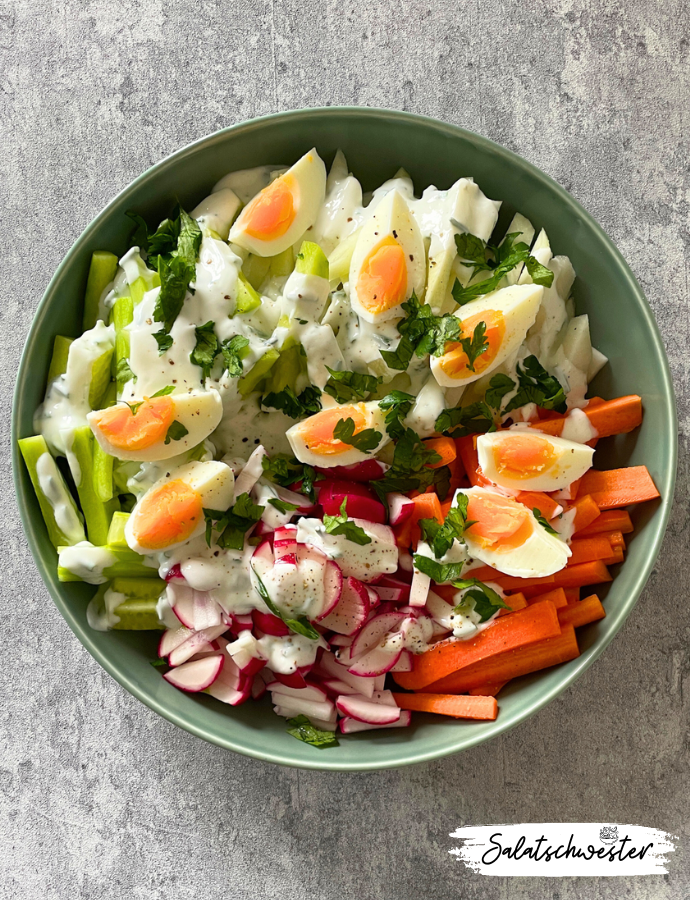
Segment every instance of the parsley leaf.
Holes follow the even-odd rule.
[[[149,661],[150,665],[156,668],[162,668],[168,666],[168,660],[165,658],[157,658]]]
[[[465,264],[473,268],[473,274],[481,270],[487,269],[486,246],[485,242],[480,238],[467,232],[455,235],[455,242],[458,255],[461,261]],[[454,225],[458,228],[459,224],[451,220]]]
[[[532,402],[536,403],[539,407],[564,413],[567,408],[565,393],[559,381],[542,367],[537,357],[532,355],[524,359],[522,368],[518,362],[516,369],[519,383],[517,393],[503,411],[503,415]]]
[[[475,371],[474,364],[480,355],[482,355],[489,348],[489,343],[486,337],[486,323],[480,320],[475,327],[471,338],[459,338],[459,342],[467,357],[467,368],[473,372]]]
[[[130,238],[131,246],[137,246],[146,254],[149,244],[148,226],[142,216],[131,210],[126,210],[125,215],[134,221],[136,227]]]
[[[245,534],[261,519],[265,507],[253,503],[249,494],[245,492],[238,497],[232,507],[225,512],[211,509],[203,509],[206,525],[206,537],[207,545],[211,546],[211,538],[214,529],[220,533],[216,542],[222,549],[230,549],[243,550]]]
[[[381,355],[388,367],[395,370],[404,371],[407,369],[414,353],[414,346],[407,336],[402,336],[396,349],[392,351],[384,350],[380,350]]]
[[[240,377],[243,372],[242,358],[243,360],[244,352],[249,345],[249,339],[242,335],[236,335],[231,338],[223,341],[220,348],[226,369],[230,377]]]
[[[116,379],[118,384],[122,385],[131,380],[136,384],[137,377],[131,369],[128,358],[120,358],[117,363],[116,372]]]
[[[183,305],[190,281],[194,280],[196,273],[196,262],[202,238],[201,230],[197,222],[180,208],[175,221],[166,220],[148,241],[149,265],[152,261],[152,254],[157,253],[157,266],[161,284],[159,293],[155,304],[153,317],[156,322],[162,322],[164,332],[169,333]],[[175,250],[170,249],[175,238]]]
[[[189,267],[195,269],[196,264],[202,240],[202,232],[197,222],[182,209],[180,207],[179,214],[179,234],[177,242],[177,256],[185,261]]]
[[[469,600],[473,602],[474,611],[480,616],[480,624],[492,618],[500,609],[510,609],[509,605],[500,597],[498,593],[487,585],[475,579],[470,578],[464,580],[454,581],[453,586],[460,590],[471,588],[464,596],[460,604],[454,608],[454,612],[462,613]]]
[[[255,568],[252,565],[252,570],[256,578],[256,583],[255,588],[271,613],[279,618],[287,625],[290,630],[311,640],[319,640],[321,636],[304,614],[296,618],[287,617],[272,600],[261,578]]]
[[[151,395],[151,399],[154,398],[169,395],[173,393],[176,388],[172,385],[167,385]]]
[[[382,382],[382,378],[366,374],[362,374],[349,371],[336,371],[326,366],[330,376],[323,390],[334,398],[338,403],[344,403],[354,400],[364,400]]]
[[[382,438],[382,434],[374,429],[370,428],[365,429],[355,434],[355,423],[351,416],[336,423],[333,433],[333,437],[353,447],[362,452],[368,453],[377,448]]]
[[[428,575],[432,580],[438,584],[453,582],[460,578],[464,564],[463,562],[457,563],[442,564],[422,554],[415,553],[413,557],[414,566],[421,572]]]
[[[538,523],[550,534],[559,538],[560,538],[560,534],[550,525],[548,521],[541,513],[539,509],[535,507],[532,511]]]
[[[419,525],[424,539],[430,546],[436,558],[442,557],[451,547],[455,539],[462,540],[466,528],[473,523],[467,523],[467,510],[469,499],[466,494],[458,494],[455,505],[450,508],[442,526],[434,519],[421,519]]]
[[[270,457],[265,455],[262,459],[262,466],[264,474],[270,481],[285,487],[290,487],[301,480],[301,492],[314,501],[315,497],[314,490],[314,482],[324,476],[318,476],[313,467],[300,463],[295,457],[291,457],[286,454],[276,454]]]
[[[292,512],[296,511],[299,507],[295,504],[276,498],[269,498],[268,503],[280,512],[283,513]]]
[[[205,379],[209,377],[216,357],[220,351],[220,345],[214,329],[215,322],[209,321],[203,325],[195,327],[196,346],[190,355],[190,361],[202,368],[202,378]]]
[[[456,340],[460,337],[461,328],[459,320],[453,315],[449,313],[442,316],[436,316],[429,305],[420,303],[414,291],[409,300],[401,305],[407,316],[397,324],[397,328],[402,337],[395,351],[380,351],[383,359],[391,369],[406,370],[414,353],[420,358],[428,354],[442,357],[447,342]]]
[[[389,436],[396,440],[403,436],[405,429],[401,421],[409,414],[414,404],[416,398],[412,395],[401,391],[394,390],[379,401],[379,408],[386,412],[385,421],[386,430]]]
[[[287,720],[287,724],[291,726],[288,730],[288,733],[299,740],[318,748],[326,748],[340,745],[333,731],[324,731],[316,728],[305,715],[300,715]]]
[[[152,335],[157,340],[159,357],[162,355],[173,346],[173,339],[171,335],[162,330]]]
[[[533,282],[533,283],[547,287],[552,285],[554,274],[550,269],[542,265],[535,257],[529,256],[525,262],[525,266]]]
[[[170,425],[167,431],[164,443],[166,446],[172,441],[170,440],[178,441],[185,437],[189,433],[187,428],[183,424],[176,420],[174,420]]]
[[[359,545],[365,545],[371,543],[371,539],[366,533],[362,527],[357,525],[352,521],[348,519],[346,509],[348,499],[344,496],[340,509],[340,514],[335,516],[324,514],[323,519],[325,527],[326,533],[334,535],[341,535],[345,536],[347,540]]]
[[[287,386],[280,392],[272,392],[261,398],[264,406],[281,410],[288,416],[295,419],[321,411],[320,392],[314,385],[309,385],[297,396],[291,387]]]
[[[515,382],[507,374],[499,373],[492,377],[485,395],[485,400],[487,405],[499,411],[504,396],[515,388]]]
[[[439,462],[441,458],[439,454],[424,443],[413,429],[407,427],[395,445],[393,462],[382,478],[372,481],[371,485],[384,502],[386,494],[392,492],[408,493],[413,490],[422,491],[435,482],[435,470],[427,467],[431,464]]]
[[[188,264],[183,258],[175,256],[168,262],[161,256],[159,260],[158,270],[161,283],[160,289],[154,309],[153,317],[156,322],[162,322],[164,331],[169,333],[183,306],[189,284],[195,273],[191,272]]]
[[[493,412],[484,401],[477,401],[464,407],[448,408],[443,410],[437,418],[435,425],[437,431],[455,438],[473,434],[496,430]]]

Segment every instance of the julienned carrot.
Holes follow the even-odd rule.
[[[444,695],[436,693],[416,693],[410,694],[394,693],[393,696],[398,706],[402,709],[433,713],[460,718],[483,720],[495,720],[498,712],[497,700],[492,696],[459,696],[454,694]]]
[[[558,610],[558,617],[562,627],[569,626],[576,628],[604,618],[606,614],[604,608],[597,595],[594,594],[576,603]]]
[[[485,486],[491,483],[484,476],[478,463],[478,456],[476,448],[476,435],[471,435],[454,440],[457,452],[463,464],[465,472],[472,486]]]
[[[461,460],[457,453],[457,449],[455,447],[456,455],[452,462],[449,464],[450,476],[449,498],[453,498],[456,490],[463,486],[466,480],[464,468]]]
[[[514,612],[523,609],[528,605],[524,594],[519,592],[505,597],[505,602],[511,608],[507,610],[503,608],[499,613],[499,615],[508,615],[510,612]]]
[[[572,540],[571,547],[572,554],[567,564],[570,567],[595,560],[604,560],[612,555],[612,546],[607,534],[601,534]]]
[[[402,525],[395,529],[396,539],[399,546],[407,548],[411,546],[416,548],[420,538],[420,531],[418,523],[420,519],[434,519],[441,524],[444,520],[439,499],[435,492],[421,494],[413,498],[414,509],[411,515]]]
[[[575,500],[569,505],[569,509],[575,509],[575,515],[573,521],[573,527],[574,533],[578,533],[593,523],[601,514],[598,506],[590,494],[585,494]]]
[[[542,492],[536,492],[523,491],[518,494],[516,498],[518,502],[526,506],[531,510],[537,508],[542,516],[544,516],[547,520],[551,520],[561,508],[561,505],[555,500]]]
[[[618,531],[611,531],[606,533],[611,545],[614,550],[618,548],[625,550],[626,548],[625,540],[622,532]]]
[[[615,509],[607,511],[601,512],[600,516],[590,525],[578,532],[577,537],[583,537],[605,532],[619,532],[623,534],[631,533],[634,528],[628,511],[623,509]]]
[[[562,586],[564,590],[608,582],[613,580],[603,560],[598,560],[588,563],[584,563],[570,567],[565,567],[553,576],[549,576],[550,580],[546,588],[536,585],[519,588],[528,600],[533,598],[546,589],[550,590]]]
[[[563,588],[568,604],[579,602],[581,590],[580,587],[576,587],[572,588]]]
[[[422,654],[414,657],[413,671],[393,674],[396,682],[406,689],[415,690],[423,688],[427,685],[480,660],[487,659],[497,654],[555,636],[560,632],[556,609],[549,601],[533,605],[506,616],[497,618],[493,624],[472,638],[463,641],[447,640],[439,642]]]
[[[623,562],[625,557],[623,549],[619,547],[615,548],[612,548],[612,552],[610,556],[600,561],[605,564],[603,565],[609,566],[617,564]]]
[[[482,696],[493,697],[497,696],[500,691],[509,682],[496,682],[498,683],[486,684],[471,689],[467,692],[473,696]]]
[[[528,605],[547,600],[553,603],[556,609],[559,609],[568,605],[568,600],[564,588],[558,588],[546,593],[542,593],[526,601]],[[516,596],[525,596],[523,595],[513,595]]]
[[[584,410],[591,425],[597,432],[596,437],[600,438],[629,432],[640,425],[642,420],[642,411],[641,398],[636,395],[631,395],[595,404],[589,404]],[[567,416],[561,419],[554,419],[542,420],[532,423],[532,427],[546,433],[559,437],[562,432]]]
[[[455,442],[452,438],[448,437],[429,438],[423,442],[428,450],[433,450],[442,458],[433,464],[429,464],[429,468],[438,468],[451,463],[456,459],[457,453]]]
[[[497,584],[505,591],[523,591],[529,588],[540,587],[542,591],[551,589],[554,584],[555,576],[551,575],[547,576],[526,578],[504,575],[497,573],[496,577],[486,580],[492,580]]]
[[[622,507],[658,498],[660,495],[645,465],[602,471],[591,469],[584,475],[580,484],[578,495],[590,494],[600,509],[610,509]]]
[[[565,625],[559,635],[513,650],[504,652],[466,667],[424,687],[426,691],[433,693],[463,693],[482,686],[505,681],[571,660],[580,655],[573,625]]]

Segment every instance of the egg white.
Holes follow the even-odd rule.
[[[309,424],[320,414],[316,413],[293,426],[285,432],[293,452],[300,462],[311,465],[322,467],[330,467],[354,464],[375,455],[389,440],[385,425],[385,412],[379,408],[378,400],[360,404],[349,403],[342,405],[343,409],[355,405],[364,407],[366,419],[365,429],[372,428],[379,432],[382,436],[378,446],[368,454],[353,447],[338,454],[321,454],[308,447]],[[341,405],[332,403],[330,408]],[[343,414],[343,419],[349,417]]]
[[[371,216],[362,227],[355,246],[349,272],[350,302],[353,310],[367,322],[381,322],[400,317],[404,314],[399,305],[378,313],[369,311],[360,301],[357,294],[357,282],[363,265],[368,255],[381,241],[390,236],[394,238],[404,250],[407,270],[407,285],[404,299],[408,299],[414,291],[421,300],[426,276],[426,262],[424,245],[422,235],[416,220],[403,196],[396,190],[391,190],[380,202]]]
[[[246,227],[251,201],[242,211],[230,230],[229,241],[261,257],[273,256],[281,253],[296,242],[315,222],[325,197],[327,175],[325,166],[314,147],[296,162],[281,178],[291,177],[297,184],[297,194],[295,198],[296,215],[293,222],[284,234],[272,240],[262,240],[247,233]]]
[[[504,442],[510,441],[512,436],[525,434],[525,430],[518,429],[479,435],[477,439],[478,461],[484,475],[497,485],[510,489],[547,492],[561,490],[583,476],[592,464],[594,449],[582,444],[534,431],[528,433],[545,440],[551,445],[557,456],[553,464],[546,471],[528,478],[512,478],[504,472],[499,472],[496,466],[494,455],[494,448]]]

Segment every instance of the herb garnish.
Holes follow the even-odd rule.
[[[382,438],[382,434],[373,428],[367,428],[355,434],[355,423],[351,416],[336,423],[333,433],[334,438],[344,443],[354,447],[358,450],[365,453],[369,453],[378,447]]]
[[[333,535],[341,535],[345,536],[347,540],[359,545],[365,545],[371,543],[371,538],[366,533],[363,528],[348,518],[346,508],[348,499],[344,496],[340,509],[340,514],[335,516],[324,514],[323,519],[325,527],[326,533]]]
[[[304,714],[287,720],[287,724],[291,726],[287,729],[288,733],[299,740],[318,748],[326,748],[340,745],[334,731],[324,731],[316,728]]]
[[[256,578],[255,588],[271,613],[281,619],[290,630],[311,640],[319,640],[321,636],[304,614],[296,618],[287,617],[272,600],[261,578],[255,568],[252,565],[252,570]]]
[[[272,392],[262,397],[262,405],[277,409],[295,420],[321,411],[320,390],[313,385],[308,385],[298,396],[288,385],[279,392]]]
[[[375,390],[382,381],[380,377],[348,371],[338,371],[326,366],[330,376],[323,390],[334,398],[338,403],[345,403],[355,400],[365,400],[368,395]]]
[[[206,545],[211,546],[212,534],[215,529],[219,533],[216,542],[218,546],[224,549],[243,550],[246,533],[260,520],[265,508],[254,503],[249,494],[245,492],[238,497],[233,506],[226,511],[203,509],[206,525]]]

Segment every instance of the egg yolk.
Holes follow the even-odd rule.
[[[377,244],[366,257],[362,265],[357,281],[356,289],[358,299],[367,311],[374,313],[384,312],[400,304],[405,300],[407,288],[407,268],[404,250],[394,237],[389,235]]]
[[[495,467],[498,473],[516,480],[524,480],[542,474],[552,468],[558,457],[553,445],[545,438],[524,434],[515,434],[494,443],[492,447]]]
[[[244,229],[247,234],[260,240],[272,240],[283,236],[292,224],[296,216],[295,197],[297,186],[291,176],[284,176],[277,179],[266,188],[249,204],[244,213]]]
[[[495,494],[470,494],[467,512],[467,520],[475,523],[465,531],[469,538],[480,544],[483,548],[501,552],[507,552],[523,545],[533,532],[533,525],[528,510],[522,505],[511,499]]]
[[[164,440],[175,415],[175,403],[169,395],[151,398],[145,398],[134,413],[128,405],[120,404],[102,411],[96,421],[96,425],[114,448],[122,450],[135,451],[146,449]]]
[[[361,404],[353,406],[334,408],[323,410],[308,419],[301,430],[301,435],[304,440],[307,449],[319,455],[336,455],[352,449],[350,445],[339,440],[334,437],[334,430],[338,422],[351,418],[354,422],[354,435],[366,428],[367,421],[364,406]]]
[[[440,360],[440,365],[443,371],[451,378],[465,378],[473,374],[481,373],[493,362],[499,351],[505,335],[505,319],[503,313],[497,310],[486,310],[462,321],[462,339],[472,339],[476,328],[482,321],[485,325],[485,333],[484,338],[487,343],[486,349],[474,360],[473,370],[469,368],[469,359],[462,346],[459,342],[449,342],[446,346],[446,351]]]
[[[202,497],[180,478],[165,483],[150,491],[142,500],[136,514],[136,524],[134,534],[138,543],[145,549],[159,550],[189,539],[203,519]]]

